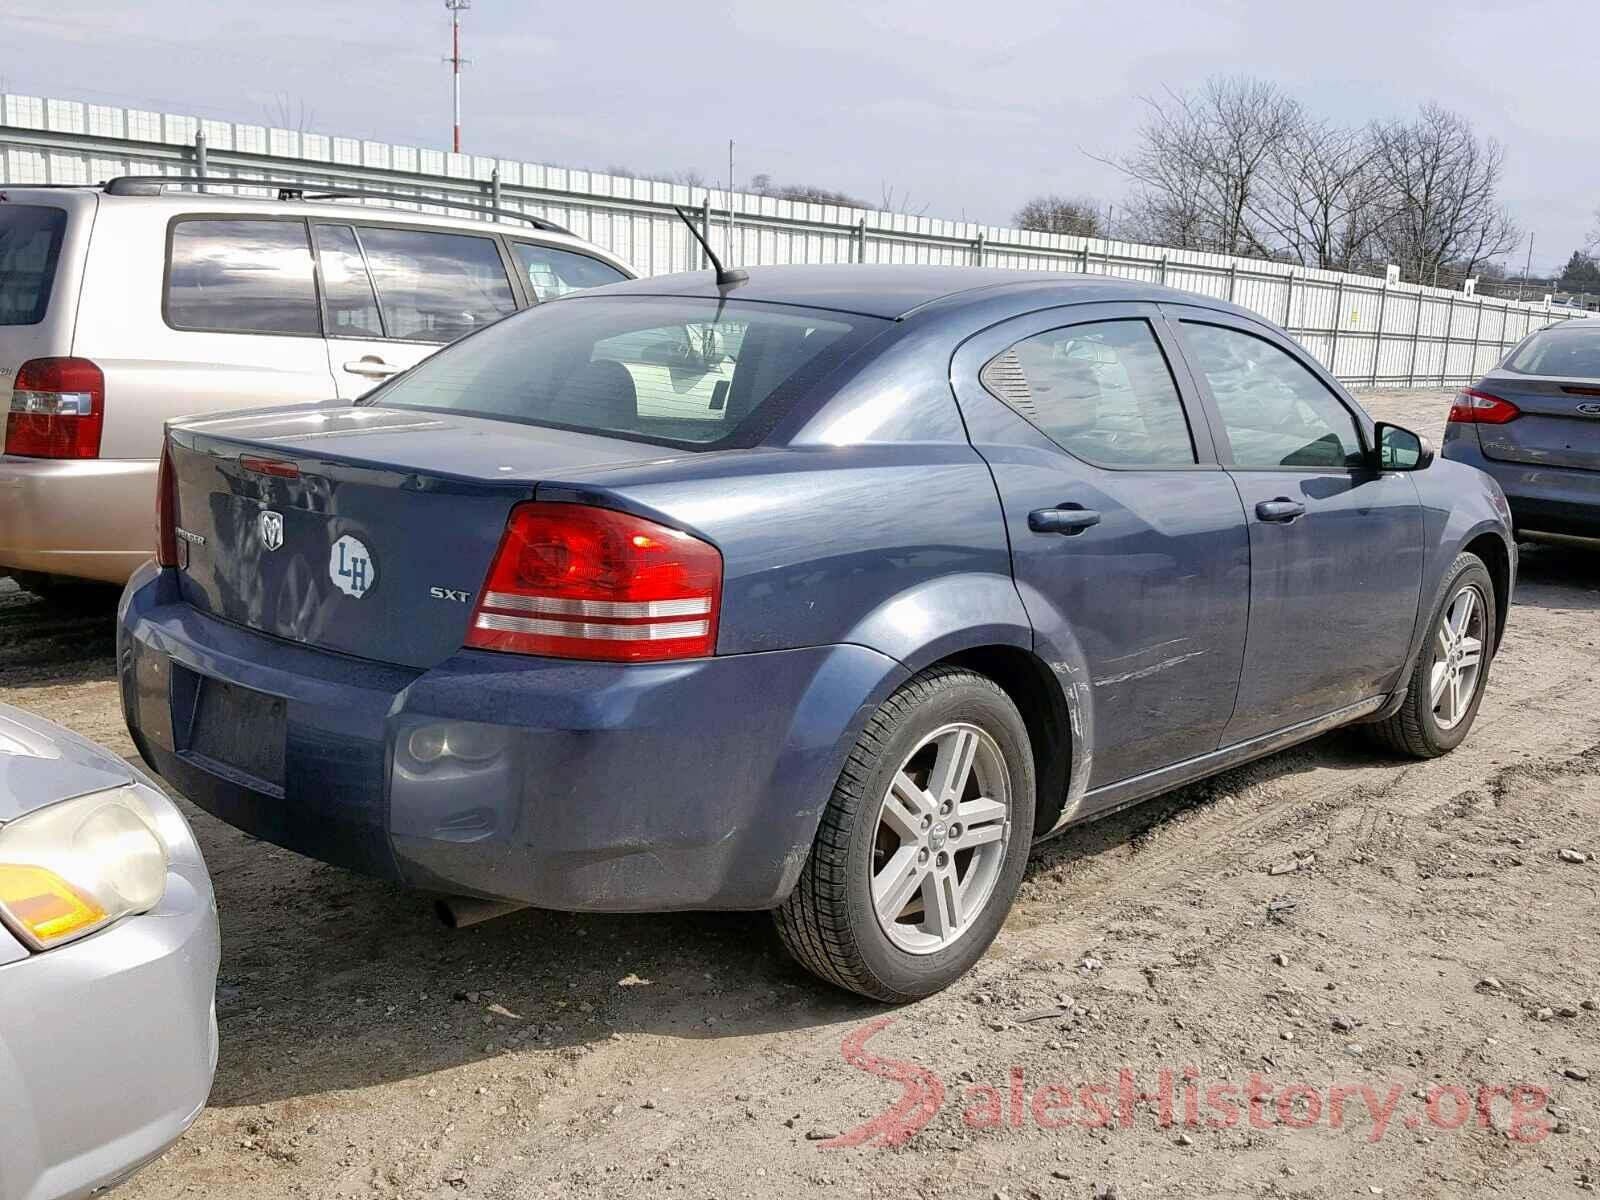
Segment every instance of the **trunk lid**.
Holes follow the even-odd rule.
[[[1504,425],[1478,424],[1476,428],[1484,455],[1495,460],[1570,469],[1600,470],[1600,379],[1530,376],[1507,372],[1494,372],[1484,378],[1476,388],[1514,404],[1522,414]]]
[[[431,667],[461,649],[472,608],[515,503],[531,498],[538,482],[593,468],[676,457],[679,453],[640,443],[452,414],[325,403],[181,422],[170,430],[179,532],[180,588],[186,601],[200,611],[267,634],[362,658],[419,668]]]

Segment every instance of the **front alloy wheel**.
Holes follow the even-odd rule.
[[[1368,726],[1375,739],[1390,749],[1419,758],[1437,757],[1456,747],[1469,733],[1481,702],[1493,656],[1498,629],[1494,585],[1482,560],[1472,553],[1459,554],[1440,589],[1431,614],[1430,633],[1409,678],[1404,702],[1391,716]]]
[[[950,985],[981,957],[1001,927],[1022,880],[1034,827],[1035,775],[1028,730],[1014,703],[993,679],[947,665],[929,669],[906,683],[877,710],[858,738],[825,810],[811,852],[795,889],[774,916],[784,944],[802,964],[825,980],[874,999],[895,1003],[917,999]]]
[[[1453,729],[1465,718],[1477,692],[1477,683],[1483,660],[1485,607],[1482,595],[1475,584],[1468,583],[1456,593],[1441,616],[1435,632],[1435,657],[1431,672],[1429,693],[1433,713],[1440,729],[1446,731]]]

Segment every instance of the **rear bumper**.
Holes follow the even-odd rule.
[[[155,536],[155,494],[157,463],[143,460],[48,460],[0,456],[0,572],[23,570],[122,584],[152,554]]]
[[[213,999],[219,959],[217,915],[210,882],[186,824],[166,798],[151,790],[144,797],[157,813],[172,855],[167,892],[159,907],[78,942],[0,966],[0,1164],[0,1200],[73,1200],[114,1184],[167,1149],[199,1114],[210,1090],[217,1057],[217,1029]],[[174,830],[188,843],[175,846]]]
[[[194,803],[249,833],[310,856],[428,890],[510,899],[550,908],[592,910],[761,909],[780,903],[796,880],[843,759],[869,713],[906,675],[897,662],[861,646],[845,645],[647,665],[581,663],[466,651],[423,673],[296,646],[204,616],[178,600],[175,573],[142,568],[124,594],[119,621],[118,662],[125,714],[137,745],[149,763]],[[218,681],[283,700],[279,782],[194,752],[186,725],[196,691]],[[420,730],[424,736],[471,746],[425,762],[410,749]]]
[[[1447,426],[1441,452],[1443,457],[1470,465],[1488,473],[1499,483],[1506,496],[1517,530],[1600,538],[1600,472],[1502,461],[1483,454],[1474,426],[1452,424]]]

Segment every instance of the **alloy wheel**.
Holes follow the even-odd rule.
[[[1477,587],[1469,584],[1454,596],[1443,612],[1434,639],[1434,663],[1430,676],[1430,702],[1435,720],[1441,730],[1447,731],[1460,724],[1471,707],[1482,668],[1485,637],[1484,622],[1485,606]]]
[[[873,843],[871,897],[881,927],[897,948],[912,954],[931,954],[948,948],[967,932],[985,907],[999,879],[1012,835],[1009,777],[1001,751],[992,737],[977,725],[956,722],[933,731],[911,752],[894,776],[883,799]]]

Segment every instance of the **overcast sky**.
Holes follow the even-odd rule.
[[[1048,190],[1118,201],[1125,181],[1089,154],[1117,154],[1131,145],[1142,114],[1139,96],[1195,86],[1212,73],[1249,73],[1278,82],[1313,110],[1354,122],[1407,113],[1430,99],[1461,112],[1508,148],[1505,201],[1536,238],[1535,265],[1561,262],[1587,239],[1600,198],[1600,131],[1593,98],[1600,20],[1594,0],[1422,3],[1411,0],[1118,0],[1114,3],[1019,0],[1009,5],[863,0],[560,3],[476,0],[464,23],[466,150],[562,164],[726,175],[726,139],[738,141],[738,181],[757,173],[836,188],[877,204],[886,186],[934,215],[1004,223],[1027,196]],[[0,3],[0,90],[264,122],[282,95],[310,112],[314,130],[426,146],[449,145],[448,19],[441,0],[256,0]]]

